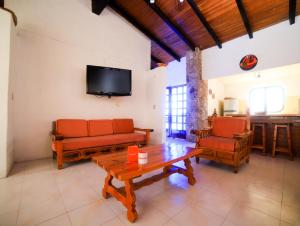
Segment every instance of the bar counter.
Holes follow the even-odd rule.
[[[272,148],[274,129],[274,124],[279,123],[277,124],[287,123],[291,125],[292,150],[293,150],[295,156],[300,156],[300,114],[276,114],[272,115],[251,115],[250,118],[250,123],[264,123],[266,126],[266,152],[271,154]],[[287,145],[287,137],[286,133],[283,129],[278,135],[278,140],[277,145],[286,147]],[[260,144],[262,141],[262,131],[257,130],[255,135],[254,138],[254,144]],[[236,117],[247,116],[245,115],[230,115]]]

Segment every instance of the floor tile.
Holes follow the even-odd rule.
[[[10,212],[3,214],[0,215],[0,226],[15,226],[17,222],[18,211],[12,211],[14,212]]]
[[[292,225],[299,226],[300,224],[300,208],[294,206],[284,205],[282,206],[281,215],[281,220]]]
[[[259,211],[253,209],[246,206],[241,205],[237,205],[232,209],[228,215],[227,219],[231,222],[238,225],[249,226],[254,226],[252,225],[259,226],[279,226],[280,222],[280,220],[263,213]]]
[[[226,165],[203,159],[197,164],[194,157],[191,161],[197,183],[193,186],[189,185],[185,176],[176,174],[170,177],[142,188],[136,191],[136,208],[139,216],[135,225],[165,225],[169,226],[188,225],[221,225],[225,226],[270,225],[295,226],[299,225],[300,201],[300,159],[292,161],[281,158],[272,158],[258,154],[252,153],[250,159],[250,163],[242,165],[238,174],[233,173],[232,167]],[[133,225],[127,221],[126,208],[114,198],[103,199],[101,194],[106,172],[91,161],[84,161],[65,165],[64,170],[57,170],[55,161],[51,158],[14,164],[8,178],[0,179],[0,225],[54,225]],[[167,139],[172,143],[176,142],[189,146],[195,145],[176,139]],[[161,172],[159,169],[135,180],[137,181]],[[115,180],[113,182],[115,186],[123,186],[122,182]],[[179,166],[185,167],[180,161]]]
[[[78,208],[84,205],[86,205],[100,199],[100,194],[98,194],[89,186],[79,181],[75,182],[77,183],[65,183],[61,185],[58,186],[62,196],[65,206],[68,211]]]
[[[217,215],[210,211],[203,208],[200,208],[196,206],[189,206],[181,211],[180,213],[176,214],[177,215],[173,217],[173,220],[183,226],[185,225],[194,226],[199,225],[216,226],[220,226],[224,220],[224,218],[218,215]]]
[[[60,216],[59,216],[44,222],[38,225],[39,226],[72,226],[72,225],[69,218],[67,214],[65,214]]]
[[[56,196],[50,198],[39,204],[31,206],[24,206],[20,209],[19,216],[17,222],[18,225],[33,225],[38,224],[50,219],[58,216],[66,212],[62,198],[58,196],[54,197]]]
[[[122,226],[125,224],[117,217],[116,217],[111,220],[105,222],[100,225],[102,226]]]
[[[281,202],[279,202],[269,199],[265,198],[255,194],[256,193],[251,193],[247,195],[244,195],[239,202],[239,205],[244,206],[246,206],[266,214],[276,218],[279,219],[280,219],[281,209]]]
[[[151,208],[147,209],[137,210],[138,214],[138,217],[134,225],[139,226],[157,226],[162,225],[168,221],[169,219],[169,217],[164,214],[160,211],[153,208]],[[130,225],[132,226],[132,223],[128,221],[126,212],[123,212],[122,214],[118,216],[118,217],[124,224],[129,226]]]
[[[90,204],[77,209],[72,211],[68,213],[70,217],[73,226],[99,226],[99,225],[108,221],[112,219],[116,216],[112,210],[105,205],[103,201],[97,201]]]
[[[164,222],[163,226],[180,226],[180,224],[179,224],[175,221],[171,219],[169,220],[165,223]]]

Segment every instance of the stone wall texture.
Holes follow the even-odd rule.
[[[186,58],[186,65],[187,87],[187,141],[195,142],[196,139],[194,135],[190,134],[190,131],[194,129],[201,129],[207,127],[207,113],[208,91],[208,84],[207,80],[202,80],[202,72],[201,53],[200,49],[196,47],[195,51],[188,51]]]

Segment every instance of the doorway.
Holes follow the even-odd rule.
[[[186,137],[186,115],[187,97],[186,93],[187,87],[186,85],[180,85],[178,86],[167,87],[166,90],[166,104],[165,115],[166,133],[167,137],[180,138],[185,139]]]

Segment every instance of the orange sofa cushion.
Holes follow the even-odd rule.
[[[113,129],[112,120],[90,120],[88,121],[89,129],[89,136],[96,136],[109,135],[113,134]]]
[[[211,149],[224,150],[222,151],[234,152],[235,140],[231,138],[217,137],[211,136],[207,136],[209,137],[201,138],[199,142],[200,146],[200,148],[203,147]]]
[[[214,136],[230,138],[233,138],[233,134],[241,133],[245,132],[246,128],[247,122],[246,118],[226,117],[217,117],[213,119],[213,126],[212,133]]]
[[[134,127],[133,120],[131,119],[113,119],[113,128],[114,134],[129,133],[133,133],[134,131]]]
[[[97,147],[111,145],[127,143],[132,142],[141,142],[145,141],[145,135],[140,133],[130,133],[128,134],[118,134],[102,136],[89,137],[73,138],[64,139],[62,142],[63,144],[63,150],[73,150],[85,148]]]
[[[56,121],[56,132],[60,134],[67,138],[83,137],[88,136],[88,125],[86,120],[76,119],[60,119]]]

